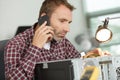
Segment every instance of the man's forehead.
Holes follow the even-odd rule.
[[[53,13],[52,15],[56,16],[57,17],[69,20],[72,20],[72,11],[68,8],[65,6],[60,6],[57,8],[56,9]]]

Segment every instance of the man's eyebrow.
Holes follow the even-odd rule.
[[[67,19],[59,19],[61,20],[68,21]],[[73,22],[71,21],[67,22],[69,23]]]

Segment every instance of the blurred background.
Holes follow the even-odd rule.
[[[100,47],[103,50],[108,50],[113,55],[120,55],[120,19],[116,19],[112,20],[109,21],[109,29],[113,32],[113,36],[111,40],[111,41],[104,43],[98,43],[95,39],[95,33],[99,25],[102,25],[103,23],[102,21],[107,17],[120,17],[120,0],[80,0],[68,0],[69,2],[70,3],[76,7],[76,8],[73,12],[73,21],[70,26],[71,31],[67,34],[67,37],[76,48],[78,50],[81,52],[81,51],[85,51],[86,52],[94,48]],[[10,39],[15,36],[17,31],[18,27],[27,27],[31,26],[36,22],[37,22],[39,11],[40,8],[42,3],[45,0],[0,0],[0,38],[1,42],[3,40]]]

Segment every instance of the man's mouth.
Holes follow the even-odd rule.
[[[60,37],[65,37],[66,34],[64,33],[65,34],[60,34]]]

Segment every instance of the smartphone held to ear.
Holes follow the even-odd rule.
[[[39,25],[42,25],[46,20],[47,22],[47,24],[45,25],[50,26],[49,16],[47,15],[43,15],[45,16],[40,17],[38,20]]]
[[[47,22],[46,26],[50,26],[50,22],[49,17],[48,15],[44,15],[44,16],[39,17],[38,22],[39,25],[42,25],[46,20]],[[50,37],[49,36],[48,40],[52,40],[54,38]],[[46,34],[52,34],[50,32]]]

